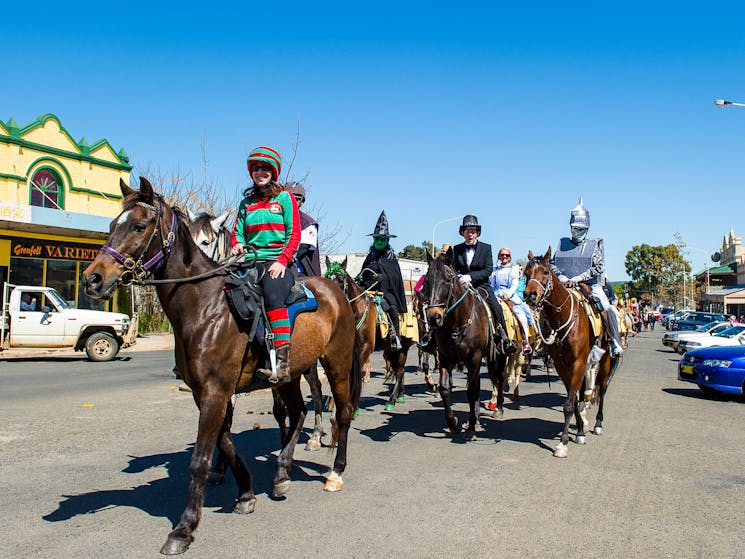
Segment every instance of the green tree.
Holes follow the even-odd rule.
[[[625,266],[626,271],[632,279],[634,290],[641,293],[648,293],[654,298],[668,298],[682,282],[681,272],[687,275],[690,271],[690,265],[683,257],[678,246],[674,244],[654,246],[643,244],[634,246],[626,253]]]
[[[426,252],[428,249],[432,254],[432,243],[426,240],[421,243],[421,246],[409,245],[405,246],[398,254],[398,258],[403,258],[421,261],[427,261]]]

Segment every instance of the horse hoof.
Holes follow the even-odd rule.
[[[393,411],[395,408],[395,404],[390,403],[386,403],[385,406],[385,410],[388,411]]]
[[[308,451],[317,451],[321,449],[321,442],[315,439],[311,439],[306,443],[305,450]]]
[[[237,514],[249,514],[255,512],[256,503],[257,501],[255,497],[245,501],[237,501],[233,512]]]
[[[278,498],[283,497],[289,492],[291,485],[291,480],[286,479],[281,481],[274,483],[273,490],[273,497]]]
[[[496,409],[492,414],[492,419],[502,420],[504,415],[504,411],[499,409]]]
[[[181,554],[187,551],[191,542],[188,540],[173,538],[169,537],[165,543],[162,547],[160,551],[161,555],[176,555]]]
[[[340,491],[343,487],[343,481],[341,476],[335,472],[331,472],[331,473],[328,477],[324,487],[324,491],[333,492]]]
[[[206,484],[210,486],[218,486],[224,484],[224,474],[214,471],[210,471],[207,479]]]
[[[398,403],[405,402],[406,400],[406,396],[404,395],[396,397],[396,402]]]
[[[603,431],[603,428],[599,426],[596,426],[594,429],[594,434],[597,435],[602,435]]]
[[[487,405],[487,409],[492,410],[492,411],[497,409],[497,404],[493,402],[490,401]]]
[[[581,445],[582,445],[586,444],[586,440],[584,435],[578,435],[576,438],[576,444]]]
[[[554,456],[560,458],[566,458],[568,455],[568,450],[567,446],[561,443],[556,447],[556,448],[554,452]]]

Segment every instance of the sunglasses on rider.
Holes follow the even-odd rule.
[[[501,253],[497,255],[499,258],[506,257],[510,257],[511,259],[511,254],[505,253]]]

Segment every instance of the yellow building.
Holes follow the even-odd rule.
[[[80,280],[81,273],[107,239],[110,221],[121,212],[120,178],[129,184],[130,164],[124,149],[116,152],[105,138],[90,144],[83,138],[76,142],[54,114],[44,114],[21,128],[12,117],[8,122],[0,121],[0,280],[18,284],[43,285],[54,287],[69,301],[81,308],[104,308],[102,303],[91,299],[84,294]]]

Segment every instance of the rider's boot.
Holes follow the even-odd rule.
[[[400,338],[400,327],[398,314],[395,310],[391,309],[387,314],[388,314],[390,325],[391,327],[388,334],[391,350],[397,351],[402,349]]]
[[[276,380],[272,380],[272,369],[260,368],[256,369],[255,374],[274,384],[277,383],[277,384],[287,382],[291,380],[291,376],[289,364],[289,357],[291,344],[288,342],[276,348],[276,369],[277,373]]]
[[[623,350],[615,313],[611,310],[604,311],[606,319],[606,323],[608,326],[608,330],[610,341],[610,353],[611,357],[617,357],[623,354]]]

